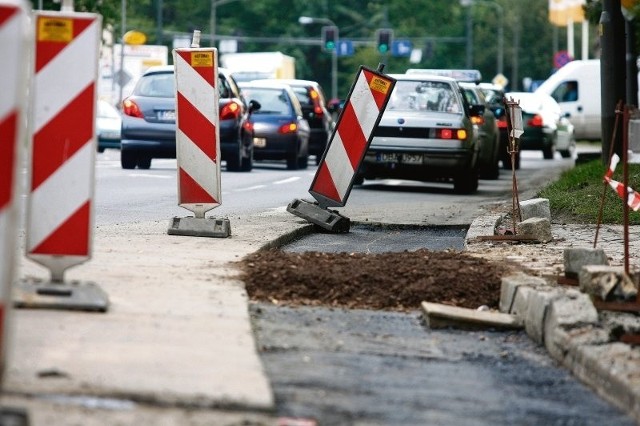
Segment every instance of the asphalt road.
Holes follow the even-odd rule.
[[[634,424],[627,416],[604,402],[551,360],[522,333],[435,331],[423,327],[419,311],[407,314],[369,311],[350,311],[319,308],[287,308],[253,304],[251,312],[258,344],[276,396],[278,415],[316,419],[320,425],[460,425],[531,424],[569,425]],[[431,249],[460,248],[466,224],[491,206],[510,200],[512,183],[510,173],[503,173],[498,181],[481,181],[478,193],[471,196],[453,194],[451,185],[390,180],[368,182],[354,189],[343,212],[358,221],[429,225]],[[117,150],[97,155],[96,222],[98,226],[117,223],[168,219],[189,214],[177,205],[175,160],[155,160],[150,170],[121,170]],[[282,209],[294,198],[309,198],[308,189],[316,168],[310,163],[309,170],[289,171],[280,164],[258,164],[252,173],[222,173],[223,205],[214,210],[214,216],[232,217],[272,209]],[[334,236],[317,234],[296,243],[290,250],[307,250],[311,248],[333,251],[413,249],[415,244],[424,244],[424,229],[405,227],[384,229],[357,225],[338,245]],[[572,162],[565,160],[545,161],[536,153],[523,153],[522,169],[517,173],[522,191],[529,191]]]
[[[315,420],[320,425],[446,425],[450,426],[493,425],[634,425],[634,421],[601,399],[552,360],[523,333],[473,332],[450,330],[431,330],[423,326],[419,312],[400,313],[318,308],[291,308],[260,304],[250,306],[258,347],[275,393],[277,409],[279,416]]]

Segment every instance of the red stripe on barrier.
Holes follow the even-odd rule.
[[[14,7],[4,6],[0,6],[0,25],[4,24],[7,21],[13,16],[18,13],[18,8]]]
[[[12,197],[15,154],[17,119],[17,113],[15,111],[0,122],[0,210],[4,209],[10,202]]]
[[[336,188],[328,168],[326,161],[319,166],[315,180],[312,190],[325,196],[326,197],[334,200],[340,202],[341,198]]]
[[[180,177],[180,200],[182,204],[195,204],[214,203],[218,203],[218,201],[214,199],[212,195],[207,192],[200,184],[181,168],[179,169]]]
[[[215,125],[210,121],[181,94],[178,92],[177,97],[179,114],[178,119],[179,129],[201,150],[213,161],[216,161],[215,129]]]
[[[35,68],[36,74],[65,48],[81,33],[95,21],[95,18],[78,18],[46,16],[39,15],[37,19],[36,26],[36,49]],[[72,23],[72,38],[66,39],[63,37],[59,40],[52,41],[48,40],[49,36],[45,33],[41,33],[40,29],[43,22],[57,20],[65,21],[69,19]]]
[[[336,131],[338,132],[348,156],[353,169],[356,170],[359,166],[363,154],[367,146],[367,140],[358,121],[355,111],[351,102],[348,102],[345,107],[339,126]]]
[[[56,170],[89,141],[93,137],[94,129],[93,121],[95,104],[94,99],[94,83],[92,83],[73,100],[56,116],[33,136],[33,159],[32,163],[33,171],[31,190],[35,189],[41,184]]]
[[[89,252],[90,213],[91,201],[89,200],[74,213],[42,242],[31,251],[32,254],[69,255],[86,256]]]
[[[178,50],[178,55],[184,59],[186,63],[190,64],[195,71],[207,82],[213,87],[215,87],[214,74],[214,66],[194,66],[192,59],[192,53],[196,53],[199,51],[192,51]],[[204,54],[208,53],[212,54],[212,51],[205,51]]]
[[[378,108],[378,110],[382,109],[384,103],[387,96],[385,92],[383,92],[376,90],[371,90],[371,94],[372,94]],[[366,70],[363,70],[365,76],[368,84],[371,87],[372,80],[379,77],[372,73]]]

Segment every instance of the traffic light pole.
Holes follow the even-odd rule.
[[[337,60],[338,56],[337,49],[336,45],[331,53],[332,55],[332,60],[331,83],[331,93],[332,99],[338,99],[337,88],[338,66]]]

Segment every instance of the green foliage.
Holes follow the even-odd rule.
[[[121,32],[121,6],[126,3],[126,30],[137,30],[146,33],[149,45],[162,43],[170,47],[175,34],[191,35],[194,29],[202,31],[202,46],[209,45],[212,5],[216,3],[216,33],[221,36],[248,37],[239,41],[239,51],[279,51],[295,57],[298,77],[318,80],[326,89],[331,85],[331,53],[321,51],[320,40],[322,24],[302,25],[297,21],[300,15],[332,20],[338,27],[340,39],[354,41],[356,48],[354,56],[338,58],[339,97],[346,96],[360,65],[375,69],[380,62],[386,64],[385,73],[402,73],[408,68],[466,68],[466,22],[469,10],[473,21],[473,64],[489,81],[496,73],[500,21],[504,30],[504,73],[512,82],[511,89],[521,89],[520,78],[527,77],[537,80],[548,78],[552,64],[554,31],[548,21],[548,0],[476,0],[470,10],[452,0],[407,0],[390,2],[386,0],[326,0],[313,2],[297,0],[75,0],[75,10],[102,13],[105,24],[112,24],[117,39]],[[393,28],[395,39],[409,39],[415,48],[423,50],[422,60],[414,65],[405,57],[393,57],[390,53],[382,54],[376,48],[375,33],[380,28]],[[60,6],[51,0],[42,0],[45,10],[59,10]],[[562,45],[567,37],[561,32],[555,35]],[[293,43],[298,39],[317,42],[313,44]]]
[[[559,180],[551,184],[541,191],[538,196],[549,199],[552,212],[552,217],[561,218],[568,223],[597,223],[599,213],[603,195],[605,196],[601,223],[608,224],[623,224],[623,202],[612,189],[609,185],[605,185],[603,179],[606,169],[601,160],[595,160],[584,164],[579,165],[563,174]],[[640,164],[629,164],[629,186],[635,189],[640,189]],[[630,210],[629,217],[629,224],[640,224],[640,213]],[[622,182],[622,164],[619,164],[613,179]]]

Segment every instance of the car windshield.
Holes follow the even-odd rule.
[[[407,111],[435,111],[455,113],[461,113],[463,109],[450,84],[446,82],[434,81],[397,81],[386,110]]]
[[[242,89],[246,99],[250,100],[254,100],[260,103],[261,107],[253,113],[256,114],[292,115],[292,108],[291,101],[284,90],[277,88],[266,88],[246,87]]]
[[[175,97],[175,79],[173,73],[156,73],[154,74],[150,74],[142,77],[135,89],[134,93],[139,96],[158,97]]]

